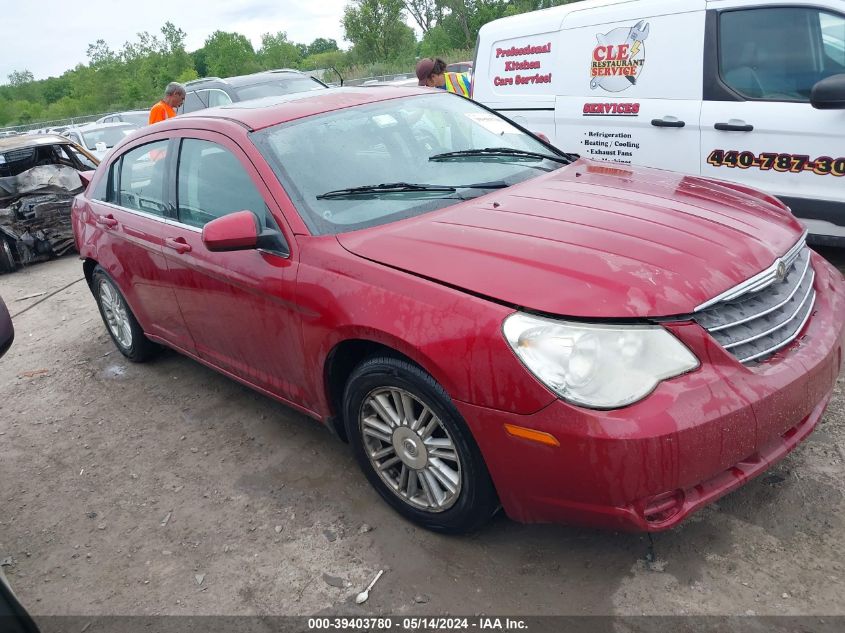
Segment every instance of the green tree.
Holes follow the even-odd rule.
[[[437,0],[406,0],[403,3],[408,12],[420,28],[424,35],[439,22],[442,17],[443,10],[442,3]]]
[[[318,54],[336,51],[340,50],[335,39],[317,38],[308,46],[307,52],[309,56]]]
[[[232,32],[226,32],[217,30],[208,37],[204,47],[206,59],[207,70],[210,75],[226,77],[252,73],[260,69],[253,47],[249,41],[244,35]]]
[[[262,35],[262,43],[257,55],[259,61],[262,67],[267,69],[292,67],[297,66],[301,58],[300,50],[297,45],[289,41],[285,32],[279,32],[275,34],[266,33]]]
[[[405,22],[404,3],[400,0],[354,0],[345,8],[342,23],[345,30],[346,39],[352,42],[356,57],[362,60],[373,61],[384,61],[413,56],[416,46],[416,39],[412,30]]]
[[[19,87],[23,85],[34,81],[34,76],[32,72],[28,70],[18,71],[16,70],[8,75],[8,81],[10,86],[15,87]]]

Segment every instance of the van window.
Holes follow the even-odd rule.
[[[740,95],[749,99],[776,101],[808,102],[812,88],[819,81],[829,76],[845,72],[845,20],[842,16],[811,8],[772,7],[725,12],[720,17],[719,41],[720,73],[722,80]]]

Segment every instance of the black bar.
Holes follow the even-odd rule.
[[[754,128],[753,125],[747,124],[741,125],[737,125],[726,123],[716,123],[714,126],[716,130],[725,131],[752,132]]]
[[[686,125],[684,121],[669,121],[661,119],[654,119],[651,121],[651,125],[656,127],[675,128],[682,128]]]

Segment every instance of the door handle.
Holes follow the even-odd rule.
[[[118,225],[118,221],[110,214],[103,216],[96,216],[96,223],[103,226],[107,228],[113,228]]]
[[[665,117],[661,119],[652,119],[651,125],[656,127],[675,128],[681,128],[685,127],[685,122],[680,120],[668,119]]]
[[[743,122],[731,123],[715,123],[714,127],[716,130],[723,131],[751,132],[754,128],[753,125],[747,124]]]
[[[165,246],[176,251],[180,254],[192,251],[192,247],[181,236],[176,238],[167,238],[163,241]]]

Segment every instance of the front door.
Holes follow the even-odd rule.
[[[776,195],[785,201],[812,232],[845,237],[845,110],[817,110],[810,103],[811,91],[816,82],[831,75],[845,73],[845,15],[816,7],[772,6],[748,7],[747,3],[735,9],[726,1],[722,11],[711,10],[708,15],[708,50],[714,57],[706,86],[701,122],[702,136],[702,175],[739,182]]]
[[[198,355],[221,369],[283,398],[296,401],[300,399],[301,367],[299,315],[294,304],[297,263],[291,251],[290,240],[280,237],[276,244],[259,250],[212,252],[205,247],[201,237],[202,227],[209,221],[236,211],[249,210],[257,215],[261,226],[282,233],[269,205],[275,204],[247,156],[228,137],[210,132],[196,132],[195,137],[181,139],[175,190],[177,218],[166,227],[164,250],[180,307],[195,344]]]

